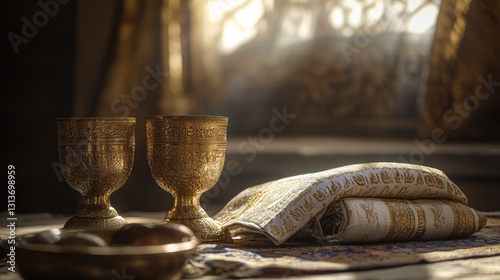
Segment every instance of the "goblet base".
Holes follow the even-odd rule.
[[[107,209],[85,209],[85,208],[78,210],[76,214],[67,221],[64,226],[65,229],[117,229],[127,224],[127,221],[123,217],[119,216],[117,211],[111,207]]]
[[[182,224],[190,228],[193,232],[197,239],[201,242],[227,242],[231,241],[231,236],[227,230],[218,222],[209,217],[203,217],[205,218],[183,219],[179,219],[165,218],[162,223],[168,222]]]

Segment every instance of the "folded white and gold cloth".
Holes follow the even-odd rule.
[[[251,239],[264,235],[278,245],[292,238],[314,238],[321,242],[331,242],[346,243],[446,239],[467,237],[481,229],[486,223],[486,216],[467,206],[467,198],[459,188],[440,170],[418,165],[396,163],[380,162],[346,166],[315,173],[300,175],[269,182],[244,190],[231,200],[214,218],[230,230],[233,236]]]

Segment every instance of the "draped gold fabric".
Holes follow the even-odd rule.
[[[96,115],[109,115],[114,116],[123,114],[136,115],[135,106],[129,106],[128,110],[123,112],[116,107],[114,109],[115,100],[124,100],[121,96],[128,96],[131,100],[132,90],[135,86],[142,85],[143,81],[143,77],[147,74],[145,67],[149,66],[153,68],[158,64],[165,70],[159,59],[160,47],[159,34],[157,30],[160,26],[158,21],[160,17],[158,8],[161,8],[161,2],[157,0],[153,1],[144,1],[126,0],[121,3],[121,15],[119,19],[114,41],[111,46],[112,50],[112,56],[106,70],[98,104],[97,103]],[[155,93],[161,88],[156,87]],[[126,102],[123,102],[124,106],[128,106]]]
[[[481,139],[496,140],[500,139],[500,132],[497,121],[500,114],[500,94],[500,30],[499,26],[500,12],[500,1],[444,0],[441,5],[431,52],[428,78],[420,109],[421,115],[419,126],[420,136],[430,138],[434,135],[443,134],[448,138],[477,140]]]
[[[121,10],[117,25],[116,34],[111,46],[112,50],[109,65],[107,65],[96,111],[96,115],[131,116],[159,113],[174,114],[186,114],[189,108],[189,103],[184,95],[182,73],[183,75],[181,21],[182,17],[181,0],[154,0],[146,1],[126,0],[119,3]]]

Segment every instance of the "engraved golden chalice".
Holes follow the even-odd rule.
[[[228,240],[229,234],[219,223],[210,218],[200,205],[200,197],[202,193],[212,188],[219,178],[224,164],[226,148],[226,134],[228,121],[227,117],[213,116],[147,116],[146,121],[147,145],[147,159],[153,177],[159,186],[174,196],[174,206],[167,214],[163,222],[171,222],[183,224],[190,228],[201,242]]]
[[[115,117],[74,117],[70,118],[58,118],[57,122],[59,158],[63,177],[70,186],[83,195],[83,204],[76,214],[65,223],[64,228],[73,229],[105,229],[118,228],[128,223],[110,204],[110,195],[116,190],[123,186],[129,176],[132,169],[135,147],[135,118]]]

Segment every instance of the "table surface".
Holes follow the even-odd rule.
[[[425,279],[500,279],[500,255],[495,256],[465,259],[439,262],[435,263],[406,265],[397,267],[358,271],[313,275],[295,274],[283,275],[282,279],[312,279],[316,280],[323,279]],[[63,216],[57,216],[46,213],[40,214],[26,214],[17,216],[16,226],[16,236],[32,232],[35,232],[52,228],[61,228],[68,217]],[[164,217],[164,213],[129,212],[122,215],[130,222],[158,222]],[[0,278],[7,280],[23,280],[17,273],[7,272],[7,267],[4,266],[0,268]],[[0,229],[0,237],[7,238],[9,234],[7,227]],[[221,277],[213,276],[206,276],[198,279],[206,280],[219,279]],[[261,279],[278,279],[275,277],[271,278],[258,278]],[[3,214],[4,220],[6,220],[5,214]]]

